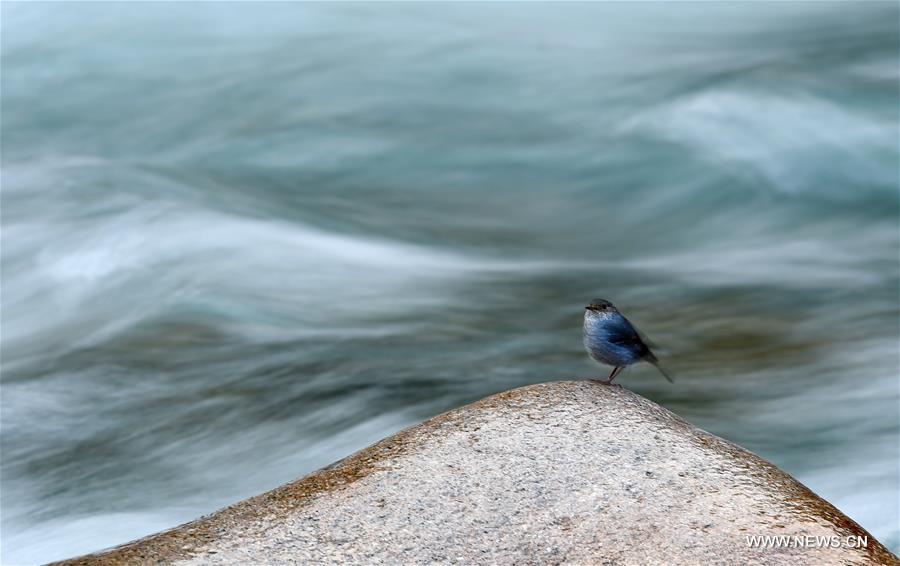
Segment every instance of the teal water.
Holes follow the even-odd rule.
[[[534,4],[26,4],[2,3],[2,490],[2,564],[31,564],[96,550],[172,526],[300,476],[415,422],[494,392],[534,382],[600,375],[580,346],[582,306],[595,295],[611,299],[661,347],[660,356],[679,379],[671,386],[650,368],[635,367],[621,381],[699,426],[756,452],[791,473],[898,551],[898,434],[900,198],[898,194],[898,7],[897,3]]]

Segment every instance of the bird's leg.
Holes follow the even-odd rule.
[[[591,380],[606,385],[614,385],[613,381],[618,374],[624,369],[624,366],[618,366],[613,369],[611,373],[606,380],[598,380],[600,379]]]
[[[606,380],[599,381],[607,385],[612,385],[615,378],[624,368],[623,366],[618,366],[613,369],[609,376]]]

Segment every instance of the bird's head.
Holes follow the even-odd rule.
[[[613,313],[618,312],[615,306],[610,301],[603,299],[594,299],[584,308],[588,311],[587,315],[592,313],[601,314]]]

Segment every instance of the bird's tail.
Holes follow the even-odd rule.
[[[645,357],[645,360],[650,363],[659,370],[662,375],[671,383],[674,383],[674,379],[659,363],[657,358],[652,353]]]

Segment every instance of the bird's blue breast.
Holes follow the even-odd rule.
[[[604,364],[615,366],[626,366],[640,361],[646,352],[646,347],[642,342],[633,326],[622,315],[615,314],[611,315],[586,316],[584,323],[584,345],[591,357]]]

